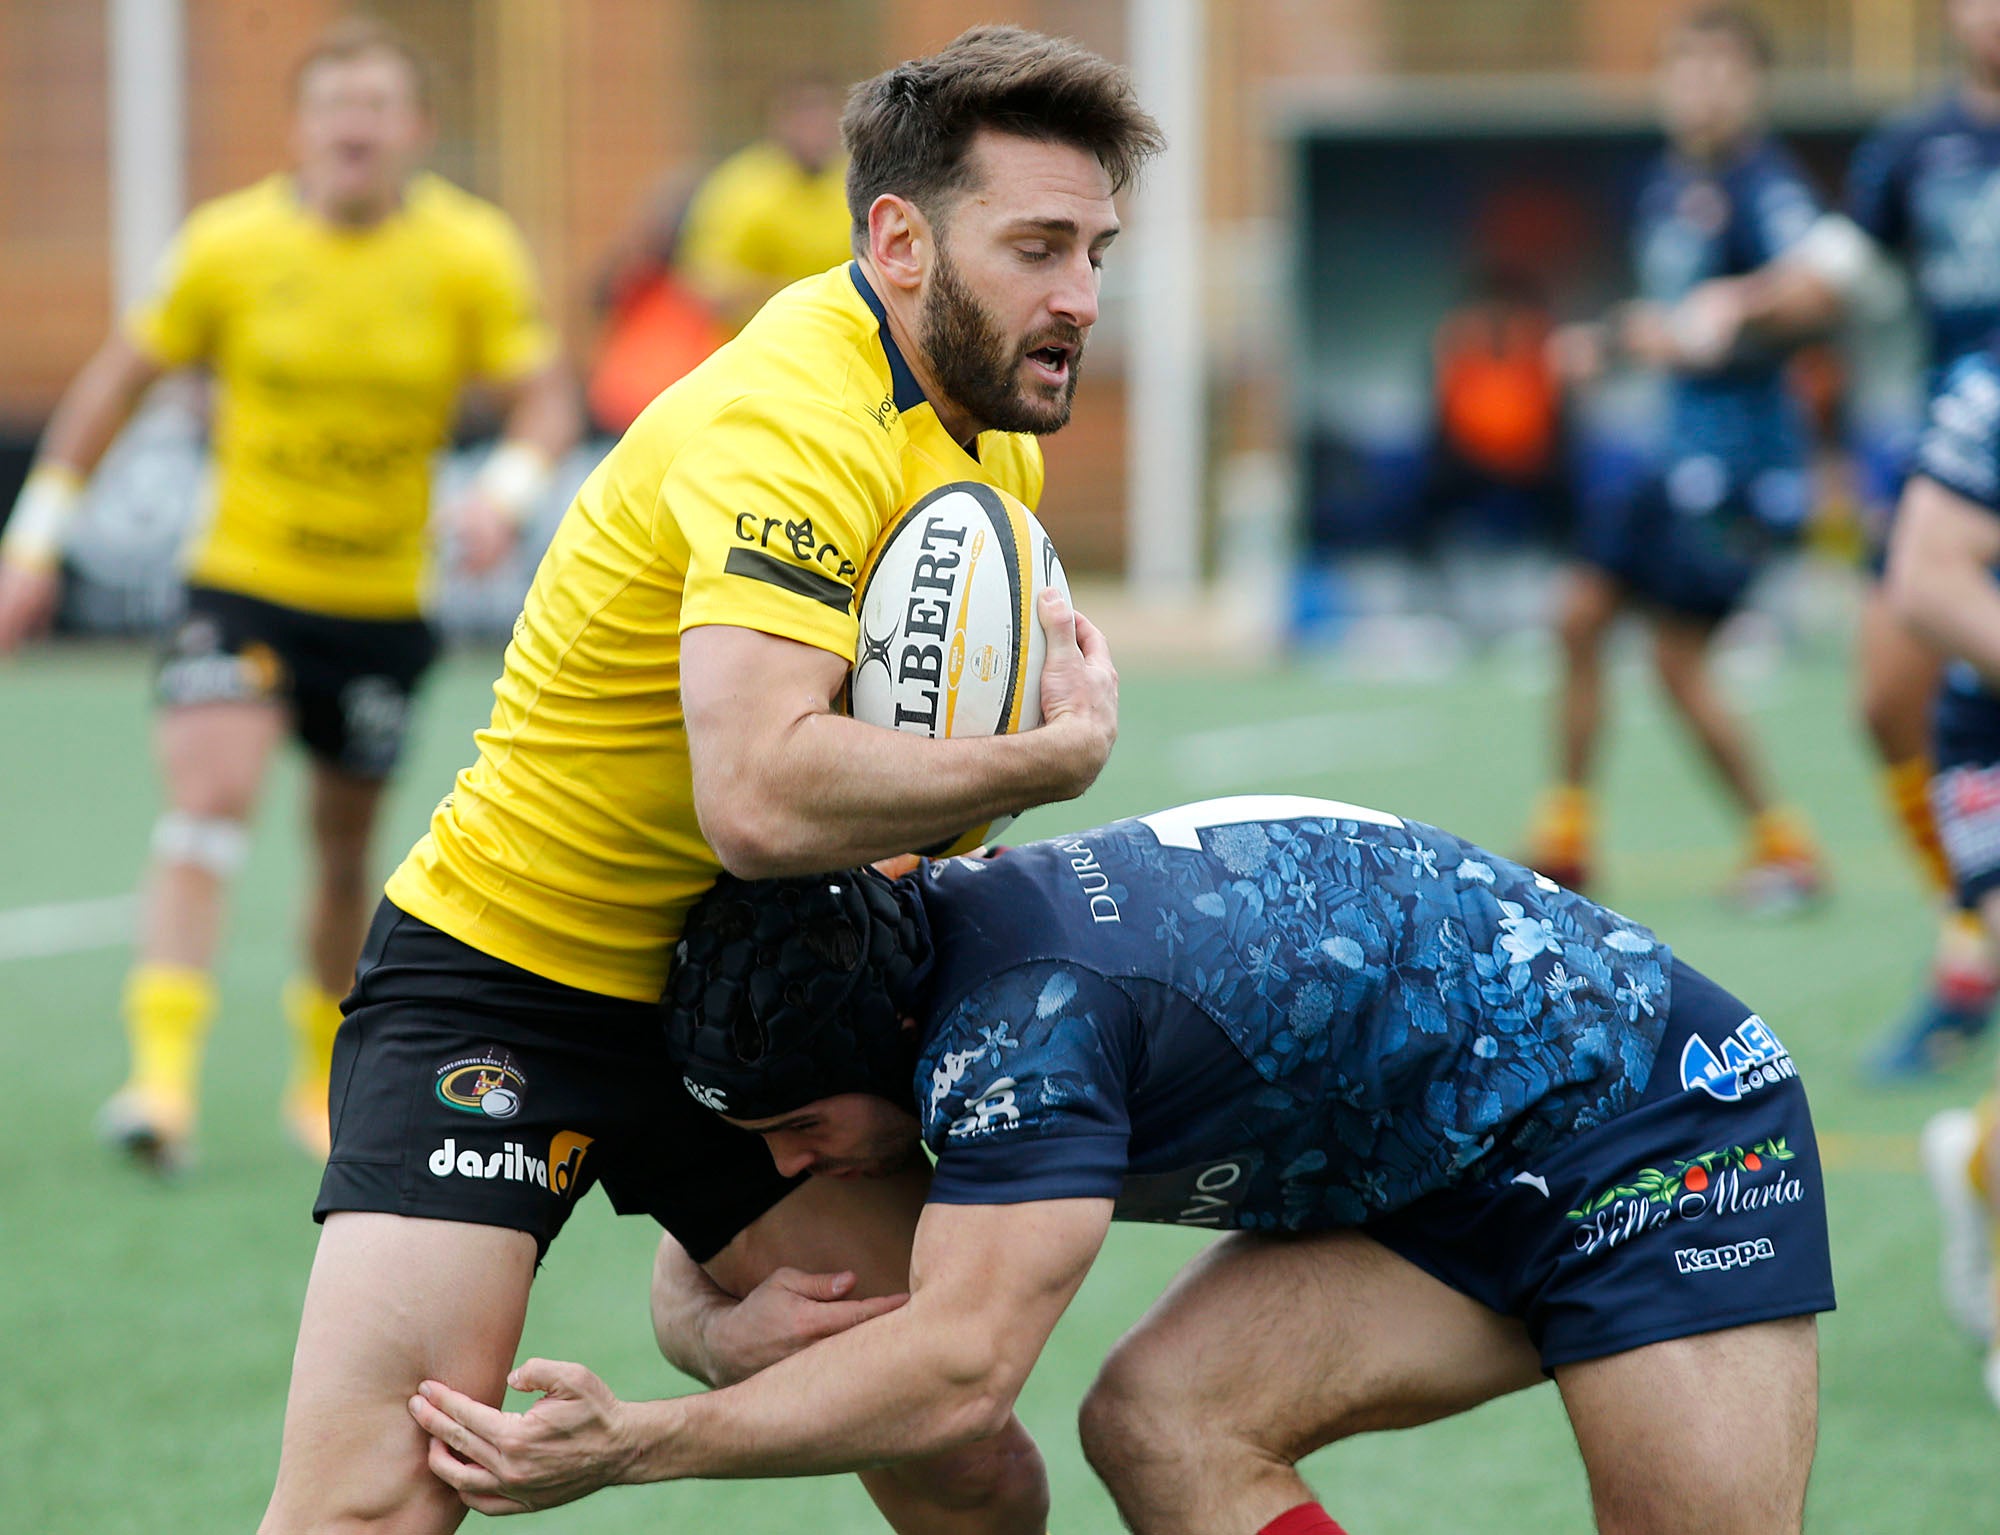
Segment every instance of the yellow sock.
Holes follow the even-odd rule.
[[[1926,880],[1941,894],[1951,891],[1953,882],[1936,825],[1929,796],[1929,784],[1935,770],[1928,756],[1916,756],[1884,768],[1882,782],[1893,813]]]
[[[1817,857],[1816,844],[1808,824],[1802,815],[1788,807],[1772,807],[1758,814],[1752,821],[1751,836],[1754,862],[1790,861],[1814,861]]]
[[[130,972],[124,994],[124,1012],[132,1061],[129,1087],[156,1099],[191,1110],[196,1097],[204,1043],[218,1003],[215,983],[207,971],[179,965],[142,963]]]
[[[284,1009],[292,1031],[294,1047],[292,1090],[299,1094],[314,1093],[323,1104],[329,1079],[334,1040],[342,1019],[339,997],[325,991],[311,978],[295,977],[284,988]]]

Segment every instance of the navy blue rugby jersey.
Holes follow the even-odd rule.
[[[2000,123],[1972,116],[1957,90],[1885,124],[1859,146],[1848,171],[1847,212],[1854,222],[1906,263],[1927,330],[1933,383],[1939,383],[1952,362],[1979,349],[2000,322]]]
[[[1931,404],[1917,450],[1915,472],[1933,480],[1959,496],[2000,515],[2000,349],[2000,337],[1948,368]],[[1946,730],[1958,725],[1984,726],[1989,722],[2000,696],[1967,661],[1954,659],[1948,666],[1938,708],[1937,725]]]
[[[931,1199],[959,1203],[1004,1203],[1073,1197],[1113,1197],[1119,1219],[1298,1231],[1357,1224],[1469,1177],[1500,1175],[1546,1148],[1620,1114],[1645,1090],[1669,1006],[1670,951],[1650,931],[1524,868],[1434,828],[1355,806],[1287,795],[1208,801],[1010,850],[999,859],[934,861],[917,878],[936,949],[915,1089],[923,1136],[938,1158]]]
[[[1666,306],[1675,305],[1703,281],[1749,273],[1771,261],[1798,240],[1821,215],[1821,204],[1791,155],[1768,139],[1749,147],[1724,166],[1702,166],[1670,152],[1658,161],[1639,194],[1633,232],[1634,257],[1642,297]],[[1782,351],[1750,342],[1728,365],[1716,371],[1676,373],[1669,388],[1668,457],[1714,456],[1740,475],[1801,464],[1807,452],[1800,414],[1784,385]]]

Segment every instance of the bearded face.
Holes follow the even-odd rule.
[[[1053,319],[1026,336],[1009,336],[1001,322],[981,303],[950,254],[949,244],[940,233],[921,313],[918,338],[939,388],[955,404],[989,429],[1043,435],[1059,431],[1068,421],[1080,372],[1085,333],[1080,327]]]

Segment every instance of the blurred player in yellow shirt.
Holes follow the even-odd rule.
[[[137,959],[124,996],[132,1075],[103,1112],[106,1136],[162,1168],[184,1159],[195,1121],[202,1045],[217,1002],[211,971],[227,882],[248,852],[248,820],[274,749],[289,727],[312,756],[310,822],[316,857],[303,972],[287,990],[297,1052],[283,1113],[302,1145],[324,1156],[329,1056],[371,898],[366,856],[384,781],[399,755],[410,696],[437,649],[422,613],[432,467],[467,381],[489,380],[510,396],[506,438],[453,516],[456,544],[469,571],[495,566],[575,435],[575,406],[520,235],[499,210],[416,168],[431,139],[423,61],[393,34],[369,22],[338,26],[301,62],[295,78],[295,170],[199,207],[180,232],[155,288],[92,359],[61,400],[0,547],[0,654],[42,628],[56,607],[61,529],[89,474],[148,385],[165,371],[201,366],[216,376],[213,505],[187,556],[188,602],[158,667],[155,743],[169,803],[154,832]]]
[[[845,197],[847,161],[840,142],[841,92],[827,80],[797,79],[782,88],[773,103],[769,135],[726,158],[696,187],[679,232],[676,258],[682,280],[710,303],[729,330],[737,330],[778,290],[846,259],[851,224]]]

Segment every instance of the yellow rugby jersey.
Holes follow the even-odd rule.
[[[786,284],[809,277],[845,259],[850,247],[851,219],[845,197],[846,156],[838,156],[817,171],[808,170],[778,144],[759,141],[723,161],[701,185],[690,204],[680,237],[679,265],[697,288],[721,287],[750,277]]]
[[[306,210],[289,176],[276,176],[200,207],[187,221],[167,259],[161,283],[126,319],[127,333],[163,369],[206,364],[217,376],[211,513],[187,557],[189,579],[300,609],[348,617],[404,618],[420,610],[433,457],[447,440],[459,391],[469,378],[518,379],[548,364],[556,339],[541,316],[530,259],[515,228],[501,211],[433,175],[412,179],[398,212],[366,230],[343,230]]]
[[[741,625],[854,658],[853,583],[865,555],[901,513],[941,484],[981,479],[1034,506],[1043,487],[1040,448],[1031,437],[985,433],[973,458],[944,431],[889,334],[880,303],[852,264],[797,284],[775,297],[742,333],[652,403],[578,493],[539,569],[505,658],[490,725],[477,736],[478,753],[386,889],[397,906],[487,954],[561,983],[639,1001],[658,997],[684,913],[721,870],[696,821],[678,681],[681,631],[703,624]]]

